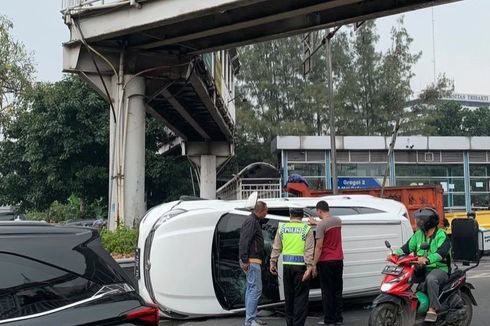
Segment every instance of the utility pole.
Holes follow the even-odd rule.
[[[329,28],[326,29],[326,34],[319,45],[312,47],[310,34],[303,35],[303,73],[306,78],[311,69],[311,57],[324,45],[326,45],[327,66],[328,76],[328,91],[329,97],[328,101],[329,111],[329,119],[331,157],[331,166],[332,188],[333,194],[337,194],[338,190],[336,164],[337,163],[336,156],[335,122],[335,116],[333,92],[333,82],[332,59],[332,51],[331,40],[334,36],[341,26],[338,26],[333,29]],[[364,22],[360,22],[355,25],[356,29],[361,26]],[[319,126],[320,115],[318,113],[317,120]],[[321,128],[319,128],[319,135],[321,131]]]
[[[337,164],[336,155],[335,117],[333,91],[333,82],[332,59],[332,51],[331,40],[335,33],[338,29],[333,31],[333,34],[329,27],[327,30],[326,43],[328,79],[329,108],[330,131],[331,157],[331,165],[332,187],[333,194],[338,194],[337,172],[336,168]]]

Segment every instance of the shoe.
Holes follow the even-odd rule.
[[[267,325],[267,322],[260,320],[255,320],[250,323],[245,323],[244,326],[260,326]]]
[[[426,314],[424,321],[427,322],[432,322],[432,323],[437,321],[437,313],[432,311],[428,311]]]

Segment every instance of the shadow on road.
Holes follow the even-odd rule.
[[[365,298],[347,299],[344,303],[344,326],[363,326],[367,325],[369,314],[369,307],[374,297]],[[243,314],[238,314],[231,317],[207,318],[203,318],[184,321],[166,320],[161,320],[161,325],[166,326],[185,326],[189,325],[196,326],[238,326],[243,325]],[[266,321],[268,325],[275,326],[284,325],[284,311],[282,306],[277,306],[279,307],[269,310],[263,310],[258,313],[262,321]],[[309,314],[306,324],[306,326],[317,325],[317,322],[321,321],[323,315],[320,301],[310,302]]]

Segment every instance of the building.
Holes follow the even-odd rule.
[[[388,167],[387,185],[391,186],[440,184],[444,190],[444,199],[445,209],[449,211],[488,208],[490,196],[490,137],[447,137],[425,136],[401,136],[397,137],[393,155],[388,159],[388,150],[391,137],[375,136],[338,136],[336,140],[337,148],[337,171],[339,188],[357,188],[379,186],[382,182],[385,171]],[[286,182],[290,174],[299,174],[306,178],[311,188],[331,189],[330,161],[330,136],[278,136],[272,141],[271,150],[277,155],[281,173],[282,185]]]

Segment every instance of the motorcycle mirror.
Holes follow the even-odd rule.
[[[385,240],[385,246],[389,249],[391,249],[391,245],[389,241],[387,240]]]
[[[422,243],[420,247],[422,250],[428,250],[430,248],[428,243]]]

